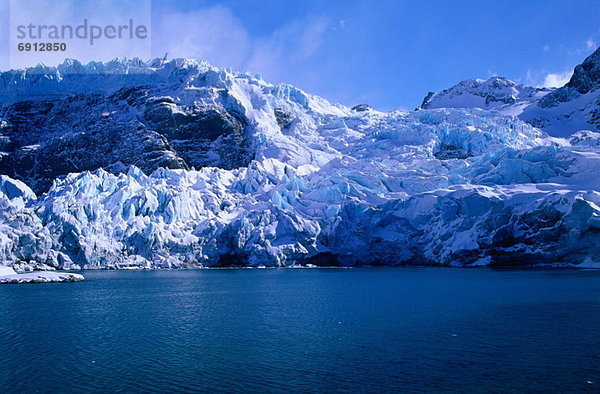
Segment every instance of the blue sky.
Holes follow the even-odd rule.
[[[521,82],[539,86],[563,83],[570,71],[600,44],[600,1],[535,1],[444,1],[338,0],[320,1],[284,0],[208,1],[153,0],[151,4],[152,26],[151,56],[161,56],[167,51],[170,57],[186,56],[206,59],[214,65],[258,73],[270,82],[288,82],[337,102],[349,105],[365,102],[384,110],[399,108],[409,109],[418,106],[426,93],[448,87],[463,79],[499,75]],[[104,15],[119,14],[134,9],[141,0],[79,0],[70,12],[78,18],[88,17],[95,6]],[[94,57],[104,60],[129,49],[95,51]],[[3,24],[0,47],[7,51],[7,23]],[[76,3],[72,0],[63,0],[61,4]],[[0,12],[6,15],[6,7],[0,6]]]

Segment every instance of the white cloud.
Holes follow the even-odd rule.
[[[590,38],[586,41],[586,45],[588,49],[595,49],[597,47],[597,43]]]
[[[258,40],[254,43],[251,55],[244,67],[250,71],[263,73],[272,79],[281,80],[287,74],[289,69],[297,69],[302,61],[314,55],[323,43],[330,22],[323,18],[312,18],[307,20],[292,22],[275,31],[269,36]]]
[[[544,80],[540,86],[547,87],[561,87],[567,83],[570,79],[573,74],[573,71],[566,71],[568,72],[556,73],[550,73],[545,76]]]
[[[214,6],[186,13],[174,12],[161,15],[153,24],[153,57],[162,56],[168,51],[169,58],[180,57],[190,57],[206,60],[215,66],[228,67],[241,71],[249,71],[262,74],[272,82],[285,81],[293,69],[296,74],[308,72],[301,69],[303,61],[315,55],[325,41],[328,30],[333,27],[329,19],[320,17],[311,17],[286,23],[265,36],[253,37],[241,21],[229,8],[222,6]]]
[[[549,52],[550,51],[550,47],[549,45],[545,45],[542,47],[542,51],[545,53]]]
[[[217,66],[239,68],[243,65],[251,48],[251,40],[247,31],[241,22],[228,8],[221,6],[215,6],[185,13],[174,12],[163,15],[159,18],[155,18],[153,25],[153,56],[161,56],[168,51],[169,58],[182,57],[192,57],[200,59],[205,59]]]

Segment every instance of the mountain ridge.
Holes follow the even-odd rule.
[[[63,70],[38,68],[42,75],[22,70],[14,74],[0,74],[0,81],[18,81],[0,87],[12,95],[0,108],[0,263],[23,269],[173,268],[226,266],[367,265],[404,265],[493,266],[499,265],[596,266],[600,242],[600,183],[595,175],[600,168],[600,133],[580,132],[568,138],[556,138],[512,115],[494,109],[446,108],[380,112],[362,104],[352,108],[332,103],[287,84],[273,85],[249,73],[236,73],[191,60],[156,61],[145,63],[121,58],[110,67],[126,74],[96,74],[102,67],[95,62],[81,75],[81,65],[69,60]],[[487,100],[488,105],[516,105],[521,98],[539,94],[499,77],[488,83],[475,80],[470,85],[504,92]]]
[[[466,80],[438,93],[430,92],[417,109],[429,109],[446,107],[455,108],[479,108],[496,110],[505,114],[515,116],[557,137],[564,137],[583,129],[600,130],[600,48],[598,48],[580,64],[575,67],[573,75],[563,87],[555,88],[536,88],[523,85],[502,77],[492,77],[487,80]]]

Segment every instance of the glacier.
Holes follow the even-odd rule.
[[[0,173],[0,263],[19,271],[44,270],[291,266],[423,265],[466,266],[597,266],[600,242],[600,133],[581,129],[568,135],[549,133],[509,113],[490,108],[452,106],[404,111],[381,112],[367,106],[344,107],[286,84],[272,85],[256,75],[215,68],[206,62],[187,59],[161,60],[117,59],[108,63],[81,64],[72,59],[59,66],[0,73]],[[531,99],[551,92],[522,88],[516,97]],[[517,89],[501,80],[484,88]]]

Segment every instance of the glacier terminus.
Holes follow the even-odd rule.
[[[0,264],[21,272],[48,270],[154,268],[400,265],[600,267],[600,49],[580,64],[566,86],[554,89],[527,87],[503,78],[464,81],[445,91],[429,94],[417,110],[382,112],[363,104],[352,108],[332,103],[287,84],[272,85],[258,76],[214,67],[204,61],[185,59],[164,60],[116,59],[107,63],[67,60],[61,66],[5,71],[0,76]]]

